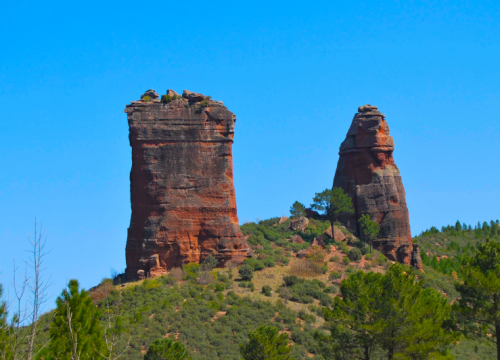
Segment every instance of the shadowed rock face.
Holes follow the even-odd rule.
[[[233,180],[232,151],[235,117],[221,102],[201,102],[203,95],[184,91],[183,97],[164,104],[151,95],[152,102],[134,101],[124,109],[128,116],[130,144],[132,148],[131,197],[132,216],[126,245],[127,279],[134,279],[161,273],[166,269],[190,262],[200,262],[211,253],[223,264],[229,260],[242,261],[248,251],[248,246],[239,228]],[[169,94],[177,94],[171,90]]]
[[[354,214],[346,216],[343,220],[350,231],[359,236],[360,232],[357,220],[364,214],[369,214],[371,218],[380,224],[380,232],[378,237],[373,243],[374,248],[385,254],[389,259],[410,265],[411,261],[412,243],[409,220],[409,215],[405,198],[405,192],[399,170],[393,159],[394,142],[389,133],[389,128],[383,114],[379,112],[377,107],[369,105],[358,107],[358,112],[354,117],[346,138],[340,147],[339,158],[333,186],[340,187],[352,198],[355,211]]]

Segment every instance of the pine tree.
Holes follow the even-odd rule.
[[[379,233],[380,229],[380,225],[376,222],[370,219],[370,214],[363,214],[358,221],[359,226],[360,224],[361,231],[363,235],[365,243],[369,244],[371,250],[373,247],[373,242],[377,237]]]
[[[68,286],[56,300],[57,307],[55,311],[55,315],[50,327],[50,342],[48,348],[48,353],[46,358],[50,359],[67,360],[84,360],[98,358],[98,352],[104,353],[103,334],[99,319],[100,313],[88,295],[84,290],[79,291],[79,284],[77,280],[70,280]]]
[[[8,350],[9,352],[8,345],[8,319],[7,306],[6,302],[2,300],[3,293],[3,289],[0,283],[0,358],[4,358],[8,359],[9,357]]]
[[[252,332],[249,333],[249,342],[243,345],[240,345],[241,354],[244,360],[291,360],[291,347],[288,346],[289,338],[287,333],[279,334],[279,328],[272,326],[263,326]]]
[[[306,214],[305,210],[305,206],[301,203],[297,201],[296,200],[290,208],[290,212],[291,216],[295,218],[305,216]]]
[[[190,358],[188,353],[182,343],[167,338],[163,339],[157,339],[152,342],[149,347],[144,357],[144,360],[189,360]]]
[[[460,221],[457,220],[456,225],[455,223],[455,227],[456,231],[461,232],[462,230],[462,226],[460,222]]]
[[[372,306],[376,298],[380,297],[382,273],[369,273],[357,272],[341,283],[340,288],[342,297],[335,297],[334,305],[332,310],[325,308],[324,313],[325,319],[329,324],[330,334],[316,332],[315,337],[320,345],[320,351],[324,358],[344,359],[353,358],[370,360],[377,346],[378,329],[377,324],[377,309]]]
[[[339,186],[332,189],[326,189],[320,193],[316,193],[313,199],[313,204],[311,204],[311,208],[324,212],[324,214],[330,223],[332,230],[332,237],[335,241],[334,232],[334,222],[339,220],[339,217],[344,214],[353,214],[354,210],[351,199]]]
[[[326,358],[342,359],[353,358],[369,360],[375,351],[384,352],[389,360],[396,358],[401,359],[448,359],[447,348],[456,336],[442,326],[450,321],[451,309],[446,298],[434,289],[424,289],[422,284],[415,275],[414,270],[397,263],[390,267],[386,274],[357,272],[340,284],[341,297],[336,297],[333,309],[325,311],[325,316],[330,326],[330,335],[316,333],[316,337],[319,341],[321,354]]]
[[[454,309],[462,321],[462,330],[468,337],[481,339],[495,345],[497,350],[497,359],[500,359],[500,264],[500,243],[489,241],[484,244],[480,244],[477,252],[474,256],[465,258],[461,269],[462,277],[464,281],[455,285],[461,296],[454,304]]]

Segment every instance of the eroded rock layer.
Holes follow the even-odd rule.
[[[132,216],[126,245],[127,279],[134,279],[163,272],[167,269],[191,262],[201,262],[211,253],[223,264],[229,260],[242,261],[248,251],[248,246],[239,228],[233,180],[232,151],[235,117],[221,102],[212,101],[200,94],[184,91],[182,97],[170,89],[160,102],[154,90],[148,90],[139,101],[133,102],[124,109],[128,116],[130,144],[132,148],[131,193]]]
[[[408,210],[405,197],[405,192],[399,170],[393,159],[394,142],[389,133],[389,127],[383,114],[379,112],[377,107],[369,105],[358,107],[358,112],[354,117],[346,138],[340,147],[339,158],[333,186],[340,187],[352,198],[355,211],[352,215],[345,216],[344,221],[349,230],[359,236],[360,232],[357,220],[364,214],[369,214],[372,220],[377,221],[380,225],[380,231],[378,237],[373,243],[374,248],[385,254],[389,259],[410,265],[411,261],[412,247]]]

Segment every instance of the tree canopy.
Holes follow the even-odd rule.
[[[460,270],[462,274],[463,282],[456,284],[456,288],[459,292],[461,296],[454,305],[454,309],[456,312],[460,321],[461,329],[468,337],[474,338],[478,338],[491,343],[496,346],[497,352],[497,359],[500,359],[500,345],[499,341],[500,329],[500,243],[491,241],[479,245],[478,250],[474,256],[470,256],[465,258]]]
[[[292,217],[298,217],[305,216],[306,214],[305,209],[306,209],[304,205],[301,203],[297,201],[296,200],[290,208],[290,213]]]
[[[344,214],[352,214],[354,211],[351,198],[339,187],[335,187],[332,189],[326,189],[320,193],[316,193],[312,203],[311,208],[321,211],[331,224],[332,230],[332,236],[334,240],[334,222],[340,220],[340,216]]]
[[[375,221],[371,220],[369,214],[364,214],[359,218],[358,223],[365,242],[369,245],[371,250],[373,247],[373,242],[377,237],[379,233],[380,229],[380,225]]]
[[[389,359],[447,359],[447,348],[453,339],[452,333],[443,326],[450,320],[451,308],[444,296],[432,289],[425,289],[411,269],[399,264],[393,264],[386,274],[356,272],[340,284],[341,297],[336,297],[333,309],[325,309],[325,319],[329,322],[330,334],[317,333],[321,351],[326,358],[345,359],[353,356],[358,359],[368,360],[373,358],[375,353],[384,354]]]
[[[279,329],[274,326],[263,326],[249,333],[249,342],[243,345],[240,345],[242,355],[244,360],[286,360],[291,359],[291,348],[288,346],[289,338],[287,333],[279,334]]]
[[[157,339],[152,342],[149,347],[144,357],[144,360],[189,360],[190,358],[188,353],[183,344],[177,341],[174,342],[173,340],[166,338],[164,339]]]

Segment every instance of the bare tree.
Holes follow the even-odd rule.
[[[14,294],[14,300],[6,305],[6,311],[13,308],[13,315],[10,322],[4,330],[7,340],[7,349],[0,349],[0,356],[2,360],[9,358],[13,360],[22,359],[32,360],[37,353],[34,350],[37,333],[37,324],[44,305],[47,299],[47,290],[50,285],[49,280],[43,277],[44,265],[44,260],[47,254],[45,251],[46,237],[42,226],[38,230],[38,225],[35,218],[34,229],[34,238],[28,237],[31,247],[28,251],[31,255],[30,259],[26,263],[26,269],[22,274],[14,262],[12,287]],[[28,274],[28,267],[32,268],[32,278]],[[28,292],[32,294],[26,299]],[[40,351],[46,344],[39,349]]]
[[[121,325],[121,315],[120,313],[113,315],[111,310],[109,308],[109,302],[106,297],[106,327],[104,333],[104,338],[107,351],[108,353],[104,354],[97,350],[100,356],[108,360],[116,360],[126,353],[129,347],[131,337],[129,337],[125,346],[124,344],[122,349],[120,346],[121,334],[124,330]]]
[[[31,360],[33,356],[35,341],[37,334],[37,327],[40,314],[47,299],[48,289],[50,286],[50,278],[46,278],[42,275],[45,269],[44,264],[45,258],[49,253],[45,251],[46,243],[46,239],[45,232],[41,223],[40,224],[40,230],[37,229],[37,222],[35,218],[34,229],[34,237],[29,239],[32,248],[29,251],[31,257],[28,263],[33,271],[33,280],[30,284],[31,298],[31,304],[32,308],[30,321],[31,321],[27,356],[27,360]]]

